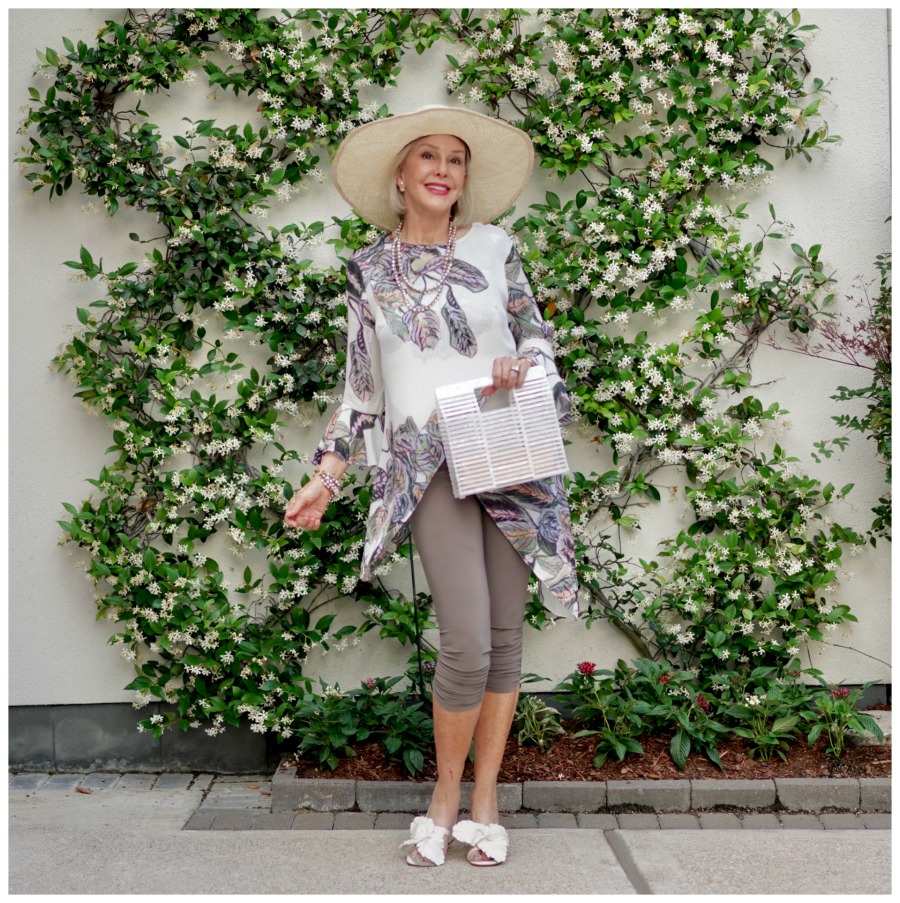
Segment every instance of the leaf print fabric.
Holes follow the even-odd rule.
[[[444,256],[434,246],[406,245],[400,255],[400,268],[411,288],[406,288],[409,305],[397,286],[393,270],[393,256],[383,237],[371,247],[379,252],[366,254],[360,265],[369,268],[369,277],[376,303],[397,336],[405,341],[411,341],[422,350],[436,348],[440,327],[433,309],[441,302],[432,295],[439,283],[444,266]],[[467,356],[473,356],[478,345],[464,314],[452,294],[452,285],[462,286],[472,292],[482,292],[488,288],[487,279],[479,269],[455,255],[446,280],[445,299],[441,311],[450,331],[452,346]]]
[[[437,286],[444,264],[445,246],[404,245],[400,262],[414,290],[408,291],[409,305],[394,282],[390,244],[385,237],[354,253],[347,265],[348,350],[344,397],[312,459],[316,465],[327,451],[351,463],[374,468],[360,577],[369,581],[405,538],[409,520],[444,458],[434,395],[437,386],[490,375],[495,357],[508,355],[527,358],[546,367],[561,423],[570,420],[568,395],[553,361],[552,329],[541,317],[519,257],[509,237],[499,227],[476,224],[457,242],[455,255],[440,297],[430,296],[422,306],[422,292]],[[481,504],[541,582],[543,603],[560,614],[577,615],[577,585],[570,515],[562,477],[553,477],[478,495]]]
[[[468,323],[453,294],[452,288],[448,286],[446,293],[446,301],[441,311],[449,329],[451,346],[461,353],[469,357],[473,356],[477,351],[477,340],[469,327]]]
[[[507,284],[507,310],[510,329],[516,341],[518,355],[527,358],[535,364],[544,366],[550,376],[551,385],[560,424],[572,423],[571,403],[564,384],[557,374],[552,349],[552,326],[543,319],[534,299],[520,258],[515,246],[511,245],[504,266]]]
[[[369,398],[374,391],[374,381],[371,370],[371,363],[366,346],[363,332],[359,331],[354,340],[350,342],[349,346],[351,362],[348,373],[353,382],[353,387],[359,397],[363,399]]]
[[[440,325],[437,317],[430,307],[414,306],[404,311],[402,317],[403,323],[412,341],[422,350],[436,348],[439,338]]]

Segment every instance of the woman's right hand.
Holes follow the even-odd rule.
[[[313,531],[319,528],[325,512],[332,498],[330,493],[319,477],[314,476],[310,481],[293,495],[287,505],[284,518],[285,524],[289,527],[298,527],[302,529]]]

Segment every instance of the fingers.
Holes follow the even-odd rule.
[[[317,512],[303,508],[290,514],[286,514],[284,519],[285,523],[288,527],[299,528],[307,530],[317,530],[321,525],[321,514]]]
[[[493,388],[486,389],[483,394],[488,395],[500,388],[507,389],[514,389],[521,388],[524,383],[526,375],[531,363],[525,359],[506,356],[494,359],[492,372],[493,382]]]
[[[285,511],[284,522],[289,528],[299,528],[307,530],[317,530],[321,525],[322,517],[330,500],[330,494],[322,487],[318,485],[318,480],[307,484],[290,499]],[[323,494],[328,497],[323,499]]]

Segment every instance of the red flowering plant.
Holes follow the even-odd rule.
[[[727,733],[729,728],[714,717],[715,713],[708,697],[697,690],[694,672],[674,669],[671,663],[642,658],[634,661],[630,667],[620,660],[617,665],[616,675],[624,690],[647,708],[643,716],[649,732],[671,735],[669,750],[673,761],[683,770],[692,749],[698,749],[718,766],[722,767],[716,748],[721,735]]]
[[[629,752],[643,754],[643,750],[637,738],[646,732],[642,716],[648,707],[629,696],[611,671],[597,668],[595,663],[583,661],[554,689],[557,699],[570,707],[575,727],[581,727],[573,736],[599,736],[593,762],[599,768],[613,752],[621,762]]]
[[[853,734],[862,737],[869,733],[874,735],[880,743],[885,739],[883,733],[873,716],[856,710],[856,705],[862,697],[865,690],[876,681],[870,682],[857,689],[830,686],[825,681],[820,679],[821,688],[814,696],[813,709],[808,718],[814,722],[806,740],[811,746],[823,732],[826,739],[826,753],[838,759],[843,755],[848,735]]]

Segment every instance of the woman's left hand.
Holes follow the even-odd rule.
[[[492,395],[498,388],[509,389],[521,388],[524,383],[527,372],[532,363],[528,359],[505,356],[494,359],[492,374],[493,378],[493,385],[484,389],[482,395]]]

